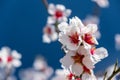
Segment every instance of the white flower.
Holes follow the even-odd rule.
[[[73,51],[69,51],[60,61],[65,68],[67,69],[71,69],[71,72],[76,75],[79,76],[84,72],[89,74],[92,72],[90,70],[94,68],[94,63],[91,56],[90,55],[89,50],[88,52],[85,48],[84,50],[84,47],[80,47],[81,50],[77,52]]]
[[[97,3],[100,7],[104,8],[109,6],[109,1],[107,0],[92,0],[92,1]]]
[[[98,26],[99,22],[99,18],[97,16],[93,16],[89,15],[83,20],[84,25],[93,24],[97,24]]]
[[[20,60],[21,58],[21,54],[19,53],[15,50],[11,51],[10,48],[6,47],[3,47],[0,52],[0,57],[1,63],[2,65],[0,66],[5,67],[18,67],[22,65],[20,64],[22,64]]]
[[[48,25],[45,27],[44,28],[43,32],[44,30],[43,38],[43,42],[47,43],[51,43],[49,42],[54,41],[58,39],[58,34],[55,29],[55,26],[51,25]]]
[[[118,50],[120,50],[120,34],[116,34],[115,37],[115,48]]]
[[[54,24],[56,22],[60,23],[61,22],[67,21],[67,17],[70,16],[71,12],[71,10],[70,9],[66,9],[64,6],[64,5],[59,4],[55,5],[53,4],[49,4],[48,9],[48,13],[52,16],[48,17],[48,22],[46,23],[50,24]]]
[[[59,41],[64,45],[62,46],[66,46],[68,49],[73,50],[77,50],[81,43],[83,43],[83,46],[85,43],[88,47],[89,44],[90,46],[93,45],[98,44],[97,40],[96,39],[93,34],[97,31],[97,25],[93,24],[89,24],[86,26],[83,25],[81,21],[78,17],[72,17],[74,18],[70,19],[70,23],[69,24],[65,22],[62,23],[58,25],[58,27],[60,31],[59,36]]]
[[[34,62],[33,66],[35,70],[39,71],[47,77],[50,77],[52,75],[53,71],[53,69],[47,65],[47,63],[43,58],[39,56],[39,58],[38,56]]]

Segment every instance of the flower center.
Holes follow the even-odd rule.
[[[94,55],[95,49],[97,48],[94,47],[90,49],[90,53],[93,55]]]
[[[85,66],[83,66],[84,73],[85,72],[91,74],[90,70]]]
[[[84,38],[83,36],[84,41],[91,45],[94,45],[95,44],[93,38],[91,34],[85,34]]]
[[[45,27],[44,32],[48,34],[52,34],[52,31],[50,27]]]
[[[81,54],[76,53],[76,55],[71,57],[74,59],[74,63],[80,63],[81,64],[84,57],[84,55],[79,55]]]
[[[7,61],[8,63],[12,61],[13,59],[13,57],[12,56],[8,56]]]
[[[72,43],[77,44],[79,43],[79,36],[77,32],[76,32],[70,36],[69,37]]]
[[[0,62],[2,62],[2,59],[0,57]]]
[[[74,74],[70,73],[71,74],[67,75],[67,79],[69,80],[73,80],[72,79],[74,76]]]
[[[58,10],[57,10],[55,14],[55,17],[58,18],[62,17],[63,15],[62,11]]]

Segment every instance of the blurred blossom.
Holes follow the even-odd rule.
[[[58,33],[57,33],[54,25],[46,25],[46,27],[44,27],[44,29],[43,34],[44,32],[43,38],[43,42],[47,43],[51,43],[49,42],[54,41],[58,39]]]
[[[92,0],[92,1],[97,3],[99,7],[100,6],[101,8],[105,8],[109,6],[109,0]]]
[[[48,18],[48,19],[47,23],[50,24],[55,24],[56,22],[61,23],[59,22],[67,21],[67,17],[69,17],[71,13],[71,10],[70,9],[66,9],[64,5],[59,4],[55,5],[53,4],[49,4],[48,8],[48,12],[50,15]]]
[[[84,25],[93,24],[97,24],[98,26],[99,22],[100,22],[98,17],[96,16],[88,15],[83,21]]]
[[[94,35],[96,38],[96,39],[100,39],[101,38],[101,34],[99,30],[97,31],[96,31]]]
[[[9,80],[17,80],[14,76],[10,76],[6,79]]]
[[[20,64],[22,64],[20,60],[21,58],[21,54],[19,53],[15,50],[11,51],[9,47],[3,47],[0,51],[0,62],[1,66],[0,64],[1,67],[7,67],[9,68],[14,67],[18,67],[22,65]]]
[[[20,76],[21,80],[49,80],[49,79],[53,73],[53,69],[47,65],[46,61],[42,58],[41,57],[37,57],[34,62],[33,64],[33,68],[29,68],[21,71],[20,74]]]
[[[115,37],[115,46],[117,50],[120,50],[120,34],[116,34]]]

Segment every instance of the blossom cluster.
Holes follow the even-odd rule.
[[[49,4],[48,7],[48,12],[50,16],[48,17],[46,26],[44,27],[43,32],[44,33],[43,38],[43,42],[48,43],[50,43],[52,41],[56,41],[58,38],[59,29],[58,28],[58,24],[62,22],[66,22],[67,21],[67,17],[69,17],[71,13],[71,10],[70,9],[66,9],[64,5],[59,4],[55,5],[53,4]]]
[[[98,45],[98,43],[95,36],[94,35],[94,34],[97,30],[98,28],[96,24],[92,24],[84,25],[81,20],[77,17],[72,17],[74,18],[70,19],[69,23],[65,22],[60,23],[58,26],[60,32],[59,35],[59,40],[58,38],[59,42],[63,45],[64,53],[65,51],[65,56],[61,59],[60,60],[61,64],[62,62],[62,67],[67,70],[71,73],[73,74],[72,78],[68,78],[67,80],[96,80],[96,78],[94,74],[93,69],[95,68],[95,64],[99,62],[102,59],[108,56],[108,53],[106,49],[102,47],[98,48],[96,48],[96,45]]]

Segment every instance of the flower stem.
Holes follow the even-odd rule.
[[[45,6],[47,10],[48,8],[48,1],[46,0],[42,0],[42,1]]]

